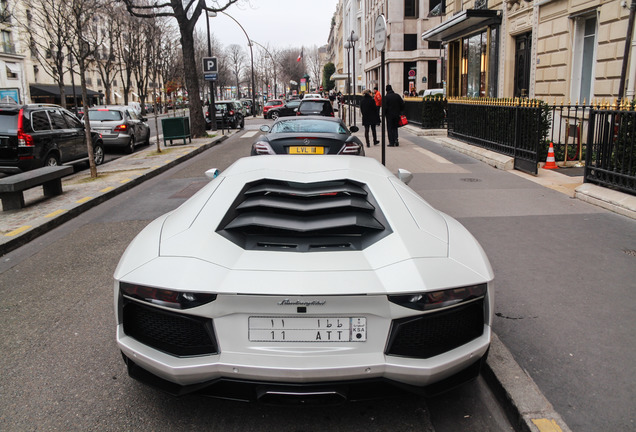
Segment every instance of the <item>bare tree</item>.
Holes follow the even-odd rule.
[[[93,23],[93,19],[103,5],[99,0],[71,0],[69,3],[70,13],[67,17],[69,20],[69,29],[72,33],[72,39],[75,43],[69,44],[69,48],[78,65],[81,84],[83,106],[86,114],[83,119],[85,127],[85,133],[88,152],[91,177],[93,178],[97,177],[97,171],[94,159],[92,137],[88,113],[89,105],[86,83],[86,72],[93,61],[95,57],[94,47],[102,43],[101,34],[99,27]]]
[[[226,53],[227,57],[226,58],[229,63],[228,65],[234,79],[236,85],[237,93],[236,99],[241,98],[240,77],[241,73],[243,70],[245,63],[246,56],[241,46],[234,44],[227,47]]]
[[[132,78],[136,59],[134,47],[136,43],[136,39],[139,19],[127,14],[125,15],[121,14],[118,24],[116,43],[120,66],[119,71],[124,94],[124,104],[128,105],[128,95],[133,85]]]
[[[311,82],[318,88],[322,83],[321,76],[323,65],[323,63],[320,55],[320,51],[318,47],[314,46],[306,51],[306,61],[305,59],[308,74],[310,75]]]
[[[70,3],[63,0],[26,0],[26,13],[18,15],[17,23],[21,30],[27,34],[31,53],[37,60],[43,71],[57,83],[59,88],[62,106],[66,108],[66,102],[64,74],[67,69],[65,52],[72,41],[72,33],[69,28],[70,23],[68,19],[70,11]]]
[[[280,52],[278,56],[279,60],[282,82],[288,83],[292,81],[299,83],[305,72],[303,62],[297,61],[298,55],[302,49],[296,48],[289,48]]]
[[[190,110],[191,132],[194,137],[206,136],[205,123],[200,96],[200,88],[197,73],[194,48],[194,32],[195,26],[201,14],[205,11],[221,12],[240,0],[207,0],[213,6],[206,6],[206,0],[190,0],[186,2],[179,0],[158,0],[153,3],[148,3],[142,0],[123,0],[131,14],[142,18],[163,17],[172,17],[176,19],[180,33],[180,40],[182,48],[186,86],[188,91],[190,103]]]
[[[108,16],[108,19],[104,19],[104,24],[102,29],[105,33],[104,37],[94,41],[102,44],[95,46],[95,65],[100,78],[104,86],[105,98],[105,104],[112,104],[111,100],[112,86],[117,73],[120,69],[120,64],[118,48],[118,40],[121,36],[123,11],[121,6],[113,4],[105,4],[100,16]]]

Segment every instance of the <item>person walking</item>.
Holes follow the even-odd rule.
[[[371,91],[367,89],[363,91],[363,96],[360,103],[360,109],[362,116],[362,123],[365,128],[365,134],[366,146],[370,148],[369,133],[369,129],[371,129],[374,145],[379,144],[376,131],[376,126],[381,122],[378,114],[378,110],[373,97],[371,97]]]
[[[373,95],[376,106],[378,113],[378,118],[380,115],[380,110],[382,106],[382,96],[381,92],[379,92],[377,87],[378,86],[374,87],[374,93]]]
[[[384,98],[382,107],[383,113],[386,119],[387,131],[389,142],[388,146],[392,147],[395,146],[399,146],[398,135],[398,126],[400,115],[403,113],[405,104],[404,101],[400,95],[394,92],[391,85],[386,85],[386,93]]]

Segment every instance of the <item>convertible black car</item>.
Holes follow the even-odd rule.
[[[265,125],[261,126],[260,130],[267,133],[258,137],[257,141],[252,146],[251,155],[296,154],[308,154],[313,155],[326,154],[365,155],[363,143],[353,134],[359,130],[355,125],[347,128],[341,119],[318,116],[301,116],[303,117],[280,118],[271,126]]]

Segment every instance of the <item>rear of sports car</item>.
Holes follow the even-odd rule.
[[[175,395],[194,393],[243,400],[276,402],[290,398],[308,401],[358,400],[390,394],[393,390],[407,389],[427,394],[448,390],[476,376],[489,348],[493,310],[492,270],[480,245],[457,221],[435,210],[376,161],[367,158],[334,156],[266,156],[240,160],[175,211],[151,223],[127,248],[115,273],[115,302],[117,322],[117,341],[132,377]]]

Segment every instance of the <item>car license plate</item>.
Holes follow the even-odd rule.
[[[293,146],[289,148],[289,154],[324,154],[324,147],[308,146]]]
[[[365,317],[264,317],[255,316],[249,317],[248,332],[249,341],[254,342],[365,342],[367,337]]]

